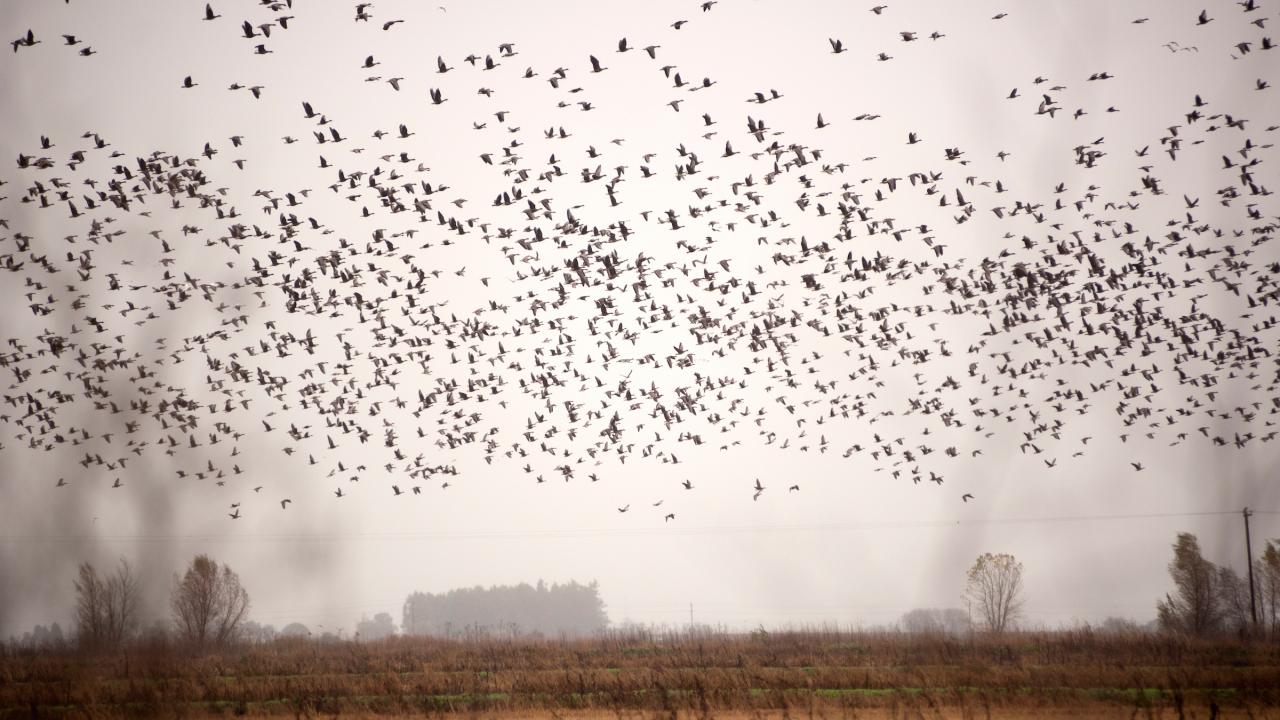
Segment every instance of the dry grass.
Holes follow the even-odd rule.
[[[985,718],[1042,717],[1209,718],[1215,706],[1222,717],[1280,717],[1280,643],[1204,641],[1149,635],[1101,635],[1086,630],[970,638],[814,631],[751,635],[638,634],[583,640],[446,640],[402,637],[376,643],[285,641],[194,655],[173,647],[153,646],[110,655],[10,652],[0,657],[0,717],[191,717],[265,715],[295,717],[459,714],[469,717],[622,718]]]

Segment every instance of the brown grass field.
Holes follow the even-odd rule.
[[[1197,640],[1145,634],[1111,635],[1085,630],[963,638],[880,633],[805,631],[744,635],[639,633],[580,640],[449,640],[405,637],[370,643],[286,640],[201,653],[160,645],[101,655],[7,650],[0,657],[0,718],[58,717],[72,718],[277,716],[298,718],[439,716],[557,720],[596,718],[716,718],[740,720],[786,718],[1280,718],[1280,642]]]

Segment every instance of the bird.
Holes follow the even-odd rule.
[[[16,40],[12,41],[11,44],[15,53],[17,52],[19,47],[32,47],[42,41],[36,39],[32,30],[30,28],[24,36],[20,37]]]
[[[962,501],[966,503],[970,500],[974,499],[974,495],[970,493],[964,493],[961,497]]]
[[[280,501],[280,505],[282,510],[286,510],[288,504],[292,502],[292,500],[288,498],[285,498]]]
[[[207,21],[211,21],[219,18],[222,16],[220,14],[216,14],[210,4],[206,3],[204,15],[203,20]]]

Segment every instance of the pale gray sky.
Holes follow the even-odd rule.
[[[1213,511],[1276,510],[1275,359],[1215,368],[1212,353],[1233,352],[1196,313],[1210,313],[1257,350],[1278,347],[1271,305],[1248,306],[1274,291],[1276,201],[1243,185],[1239,165],[1250,162],[1258,190],[1269,181],[1278,113],[1273,53],[1260,46],[1279,20],[1270,3],[1248,12],[1236,2],[974,2],[869,3],[667,2],[375,2],[357,23],[355,3],[296,2],[290,10],[222,0],[206,22],[203,2],[10,2],[0,6],[6,42],[33,34],[39,43],[0,51],[1,263],[25,263],[2,280],[3,336],[35,353],[49,332],[72,343],[64,355],[9,358],[0,428],[0,634],[70,618],[74,563],[130,558],[148,579],[151,612],[162,613],[170,575],[199,551],[235,567],[253,596],[255,620],[351,627],[361,614],[394,613],[409,591],[538,580],[599,580],[612,619],[678,623],[694,617],[730,625],[889,622],[911,607],[958,605],[965,567],[981,552],[1012,552],[1025,563],[1029,622],[1152,616],[1176,531],[1196,531],[1212,560],[1244,566],[1240,516]],[[1090,277],[1077,241],[1119,273],[1150,237],[1147,266],[1104,295],[1105,317],[1134,333],[1136,299],[1163,340],[1084,368],[1054,358],[1118,343],[1112,333],[1085,334],[1078,299]],[[979,280],[987,257],[998,286],[1019,263],[1079,271],[1060,290],[1072,325],[1061,331],[1043,293],[1027,325],[986,338],[1008,288],[964,301],[936,275]],[[193,197],[144,194],[145,204],[87,209],[85,179],[105,183],[153,152],[193,159],[231,219]],[[568,211],[588,229],[624,222],[631,234],[593,252],[619,254],[616,288],[582,287],[565,262],[588,248],[590,235],[564,234]],[[280,282],[306,270],[320,299],[337,298],[322,314],[288,313]],[[786,352],[748,347],[768,303],[795,337]],[[90,374],[122,412],[87,398],[78,353],[137,359]],[[418,393],[492,374],[503,386],[421,408]],[[369,441],[327,426],[310,397],[346,401]],[[841,277],[847,254],[910,261],[896,276]],[[894,307],[888,323],[901,348],[931,351],[922,364],[878,344],[876,310]],[[361,252],[342,261],[362,273],[357,286],[315,262],[345,243]],[[553,410],[530,394],[538,360],[554,365]],[[773,141],[822,153],[803,168],[761,152]],[[435,441],[473,414],[480,441],[452,449]],[[178,396],[198,402],[190,427],[154,407]],[[1151,313],[1157,308],[1208,357],[1175,357],[1176,334]],[[169,307],[164,272],[205,286]],[[397,188],[408,212],[391,213],[367,179],[376,167],[382,188]],[[727,381],[681,411],[679,391],[696,391],[698,375]],[[280,334],[312,331],[317,347],[276,353]],[[720,323],[720,339],[697,344],[699,306]],[[1280,536],[1280,514],[1258,514],[1253,541]],[[433,304],[443,324],[414,328],[405,314]],[[458,476],[412,477],[417,455],[426,466],[455,465]],[[700,158],[696,175],[677,178],[680,144]],[[378,315],[405,331],[393,348],[375,333]],[[601,430],[619,413],[626,463]],[[259,298],[244,283],[256,261],[270,269]],[[298,215],[299,233],[280,243],[279,209]],[[841,202],[852,209],[851,238],[836,242]],[[462,237],[437,224],[436,213],[475,225]],[[396,247],[378,257],[365,252],[379,229]],[[270,37],[243,38],[243,21],[272,24]],[[591,325],[602,297],[613,297],[615,318]],[[258,372],[288,379],[282,392],[266,392]],[[476,341],[462,321],[489,323],[494,334]],[[1175,367],[1218,383],[1180,386]],[[650,298],[634,301],[641,254]],[[56,413],[28,417],[27,392]],[[493,198],[519,187],[527,197],[497,208]],[[767,124],[764,144],[747,132],[748,116]],[[526,215],[527,200],[549,202],[550,214]],[[604,189],[623,165],[614,207]],[[1075,148],[1105,153],[1085,168]],[[431,359],[409,359],[415,335]],[[384,444],[390,426],[405,460]],[[957,190],[974,211],[962,224]],[[835,318],[835,302],[864,316]],[[667,428],[656,405],[681,416]],[[394,388],[374,381],[395,366]],[[627,382],[631,401],[606,394]],[[423,224],[412,201],[431,201]],[[747,280],[762,293],[742,303]],[[589,278],[606,281],[594,256]],[[1082,401],[1052,394],[1080,388]]]

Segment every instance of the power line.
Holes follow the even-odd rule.
[[[211,534],[114,534],[92,535],[12,534],[0,535],[0,542],[101,542],[120,541],[153,542],[191,541],[212,542],[262,542],[275,541],[332,542],[348,540],[408,540],[551,539],[606,536],[697,535],[919,528],[957,528],[998,525],[1045,524],[1239,515],[1239,510],[1172,513],[1144,513],[1018,517],[947,521],[941,520],[912,520],[871,522],[677,527],[515,530],[470,530],[448,531],[301,533]],[[1280,511],[1251,511],[1255,515],[1280,515]]]

